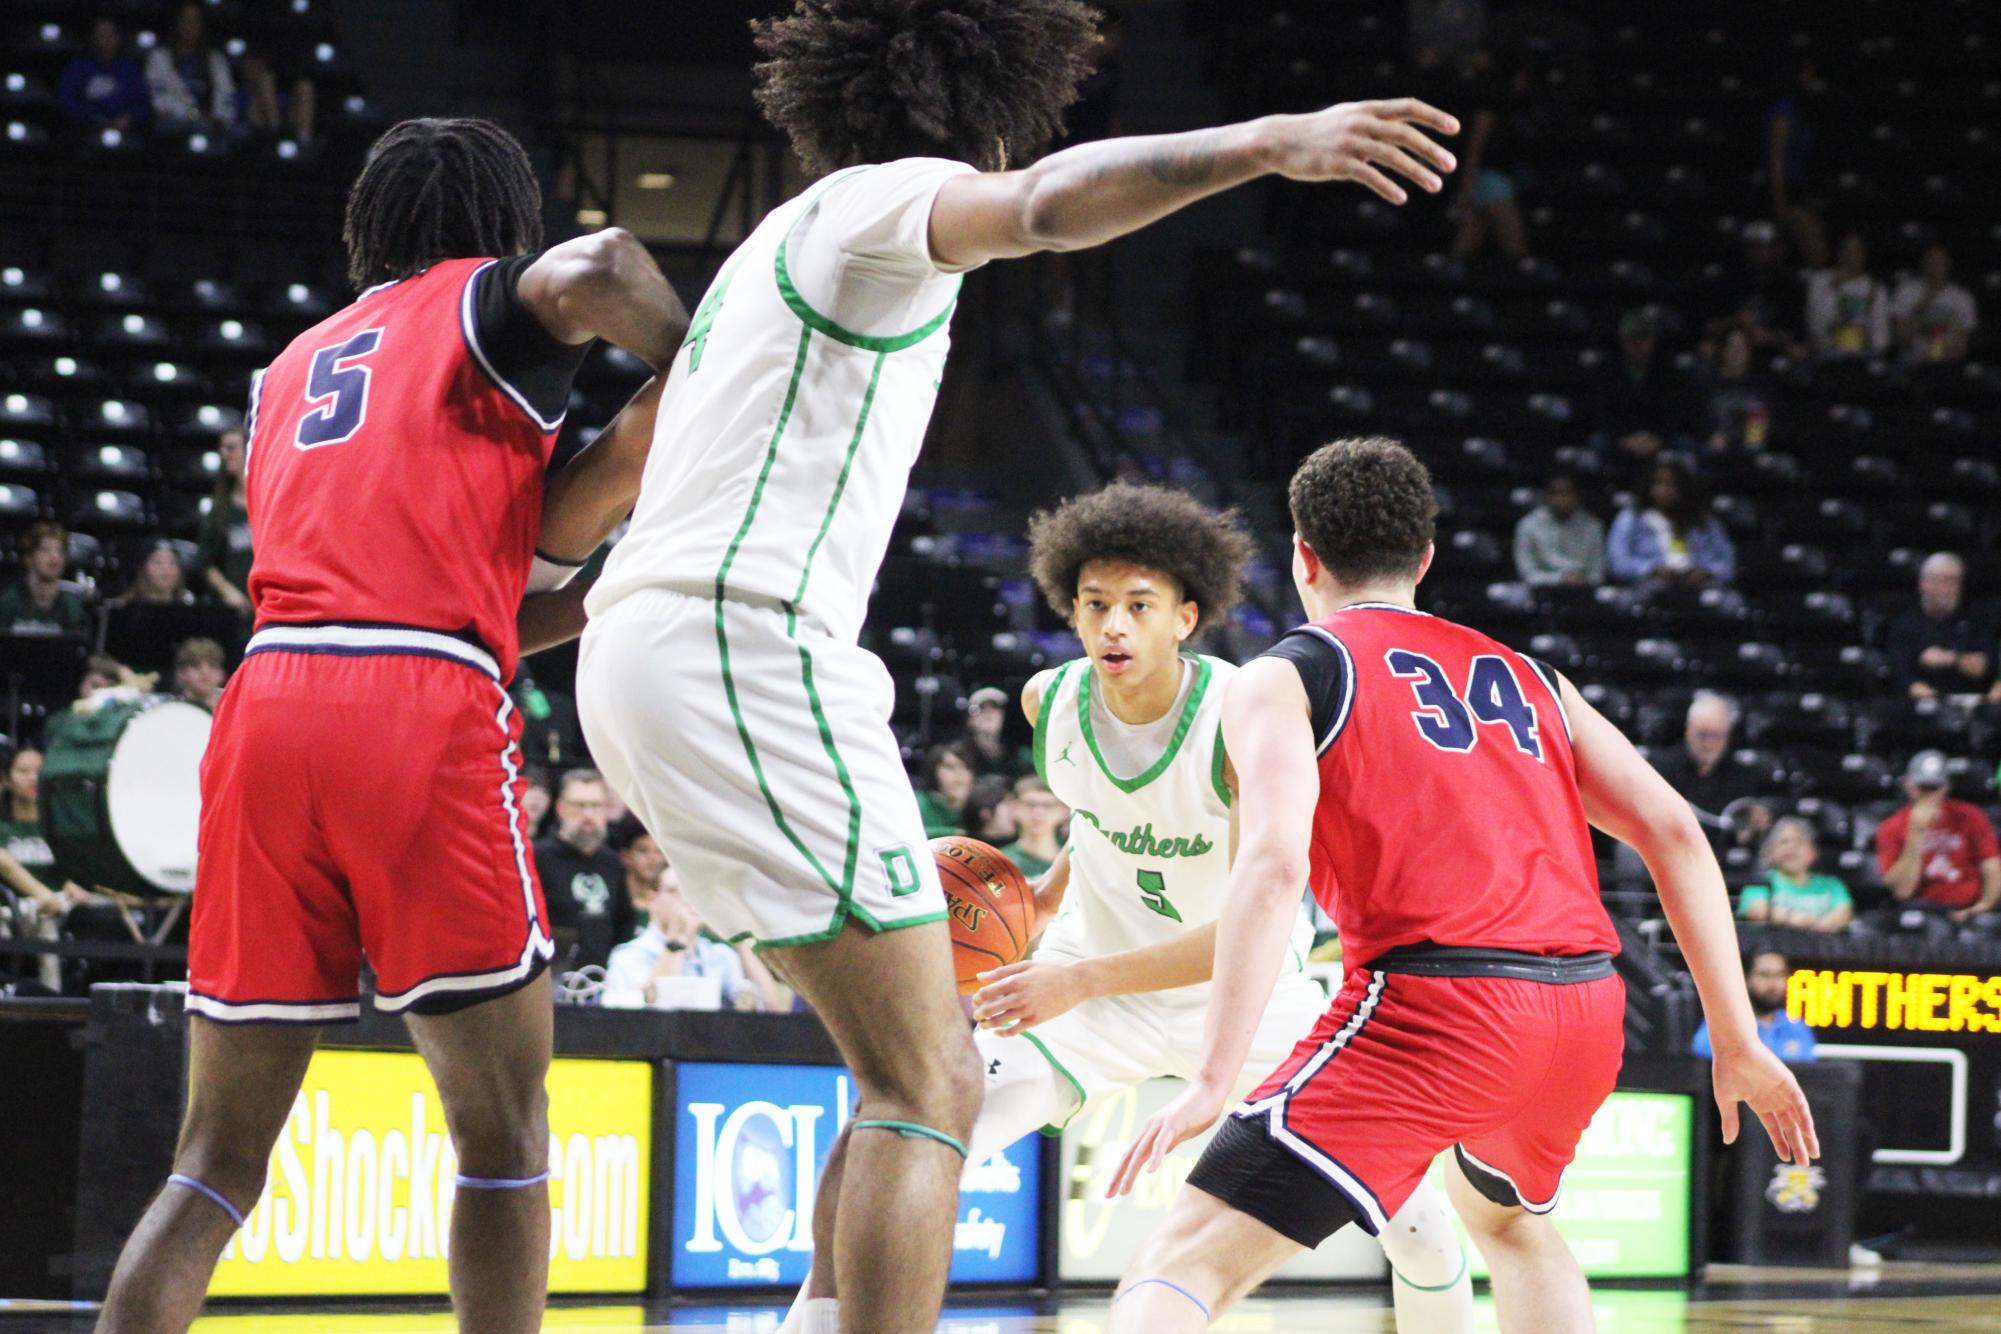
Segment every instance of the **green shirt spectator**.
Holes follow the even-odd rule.
[[[963,833],[966,808],[975,780],[975,762],[964,742],[934,745],[926,754],[922,786],[915,794],[928,839]]]
[[[226,604],[247,618],[252,610],[247,591],[252,561],[252,545],[243,478],[245,455],[244,435],[240,428],[230,428],[219,435],[217,449],[223,471],[198,534],[198,549],[208,588]]]
[[[30,633],[87,633],[89,617],[82,600],[76,594],[60,587],[68,559],[68,533],[59,525],[39,521],[23,531],[16,543],[25,569],[20,582],[0,591],[0,634],[20,628]]]
[[[1837,932],[1845,929],[1853,918],[1853,900],[1845,884],[1836,877],[1813,872],[1817,851],[1814,826],[1802,817],[1789,816],[1776,821],[1765,842],[1762,859],[1769,877],[1766,883],[1746,886],[1739,898],[1739,915],[1746,920],[1817,932]]]

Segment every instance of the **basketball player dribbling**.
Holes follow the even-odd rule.
[[[1062,1127],[1094,1100],[1160,1077],[1190,1078],[1197,1069],[1218,921],[1227,886],[1237,777],[1219,735],[1221,702],[1234,665],[1184,651],[1187,640],[1228,620],[1253,546],[1233,520],[1172,489],[1115,484],[1037,515],[1030,525],[1029,568],[1050,606],[1074,625],[1088,655],[1036,675],[1022,693],[1039,774],[1071,811],[1071,837],[1037,887],[1038,920],[1045,926],[1031,960],[993,970],[974,1001],[986,1095],[969,1143],[969,1169],[1036,1129]],[[1407,1334],[1451,1334],[1472,1329],[1471,1285],[1462,1248],[1440,1199],[1421,1188],[1380,1234],[1393,1268],[1399,1326]],[[1234,1092],[1245,1095],[1313,1028],[1328,997],[1303,971],[1313,931],[1297,904],[1287,957]]]
[[[460,1328],[511,1334],[540,1328],[550,1247],[545,1076],[552,1042],[548,926],[520,811],[519,721],[503,687],[516,667],[519,616],[539,639],[566,621],[567,592],[522,598],[589,553],[633,500],[658,401],[657,380],[545,489],[544,478],[578,363],[600,336],[662,368],[678,346],[688,316],[644,249],[616,230],[541,249],[540,192],[524,149],[501,128],[481,120],[416,120],[394,126],[374,145],[348,198],[345,237],[357,300],[298,337],[253,382],[245,453],[256,630],[219,706],[203,763],[198,875],[189,946],[189,1097],[172,1174],[120,1255],[100,1322],[101,1331],[184,1331],[199,1311],[220,1251],[260,1198],[274,1141],[290,1113],[322,1026],[358,1018],[363,956],[375,975],[377,1010],[402,1015],[439,1091],[459,1167],[449,1238],[450,1289]]]
[[[1109,1328],[1128,1334],[1201,1330],[1288,1258],[1351,1220],[1378,1232],[1448,1148],[1447,1188],[1490,1269],[1500,1328],[1510,1334],[1573,1334],[1593,1328],[1588,1286],[1549,1214],[1582,1132],[1613,1087],[1623,1055],[1623,987],[1611,964],[1618,940],[1599,900],[1589,825],[1632,845],[1646,861],[1696,982],[1715,1042],[1714,1089],[1726,1141],[1736,1138],[1740,1100],[1756,1112],[1782,1157],[1801,1164],[1818,1152],[1810,1111],[1792,1074],[1760,1043],[1738,969],[1734,925],[1722,875],[1689,807],[1559,673],[1474,631],[1414,610],[1415,588],[1430,565],[1436,505],[1427,471],[1404,447],[1385,440],[1346,440],[1316,451],[1291,480],[1295,578],[1309,621],[1236,675],[1224,699],[1223,732],[1241,781],[1240,843],[1216,946],[1217,966],[1200,1067],[1186,1094],[1146,1124],[1112,1183],[1120,1191],[1222,1112],[1284,963],[1296,886],[1304,873],[1342,933],[1347,971],[1343,988],[1313,1033],[1224,1121],[1159,1230],[1128,1269]]]
[[[1088,66],[1098,16],[1076,0],[796,0],[788,14],[756,25],[758,101],[810,168],[828,174],[768,216],[722,267],[673,366],[636,514],[592,593],[579,668],[580,713],[595,758],[684,875],[688,895],[719,934],[753,940],[827,1025],[857,1081],[859,1108],[832,1152],[817,1199],[832,1239],[802,1318],[808,1330],[906,1334],[931,1330],[943,1296],[960,1170],[981,1096],[980,1066],[956,996],[941,890],[889,720],[893,687],[881,663],[857,644],[871,590],[936,399],[961,275],[991,260],[1099,245],[1257,176],[1361,181],[1395,204],[1407,197],[1386,171],[1435,193],[1453,159],[1422,131],[1457,132],[1453,119],[1417,102],[1363,103],[1187,134],[1089,143],[1026,166],[1052,137]]]

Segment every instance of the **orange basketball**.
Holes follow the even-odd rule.
[[[1033,893],[1019,868],[999,850],[979,840],[959,835],[933,839],[931,846],[947,902],[957,981],[961,994],[970,994],[980,988],[979,973],[1021,960],[1027,952],[1037,918]]]

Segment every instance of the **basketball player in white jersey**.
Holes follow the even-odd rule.
[[[673,364],[632,527],[591,592],[579,670],[580,712],[595,758],[683,873],[687,895],[719,933],[754,940],[824,1021],[855,1076],[860,1102],[819,1189],[834,1241],[822,1279],[850,1296],[840,1313],[810,1316],[820,1329],[912,1334],[933,1327],[946,1277],[958,1176],[981,1095],[981,1071],[955,995],[941,892],[889,722],[893,686],[880,662],[857,645],[867,599],[933,407],[961,274],[990,260],[1102,244],[1209,195],[1261,176],[1360,181],[1398,204],[1407,197],[1388,171],[1436,193],[1453,158],[1417,127],[1453,134],[1456,121],[1417,102],[1355,104],[1187,134],[1086,144],[1015,171],[1049,140],[1088,65],[1097,15],[1075,0],[796,0],[789,15],[757,24],[759,103],[811,168],[831,174],[768,216],[721,268]]]
[[[1038,886],[1038,910],[1046,926],[1031,960],[992,971],[974,1001],[987,1094],[968,1144],[974,1166],[1032,1131],[1063,1126],[1089,1102],[1157,1077],[1191,1078],[1198,1072],[1218,918],[1228,885],[1236,776],[1220,736],[1221,699],[1234,665],[1183,649],[1190,638],[1228,620],[1252,546],[1233,520],[1172,489],[1115,484],[1037,516],[1031,526],[1030,570],[1050,604],[1074,624],[1088,656],[1038,674],[1023,691],[1038,771],[1073,813],[1069,841]],[[1459,1334],[1472,1329],[1471,1285],[1462,1248],[1441,1200],[1425,1186],[1382,1228],[1402,1334]],[[1246,1095],[1313,1027],[1327,1008],[1327,994],[1303,972],[1311,938],[1303,887],[1288,966],[1273,994],[1237,1092]]]

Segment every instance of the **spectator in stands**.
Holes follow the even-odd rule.
[[[721,1005],[744,1012],[760,1009],[759,991],[746,976],[737,949],[704,936],[700,916],[682,893],[676,873],[666,867],[647,903],[647,926],[635,937],[610,951],[605,970],[605,992],[639,992],[648,1006],[656,1003],[656,981],[677,977],[713,978],[719,981]]]
[[[119,688],[133,683],[133,674],[124,664],[108,654],[95,654],[87,658],[84,673],[80,681],[77,695],[78,699],[87,699],[101,690]]]
[[[964,832],[963,817],[975,781],[976,763],[969,748],[962,742],[937,744],[927,753],[923,771],[923,785],[916,795],[928,839]]]
[[[185,571],[178,550],[172,540],[160,537],[149,545],[131,583],[117,605],[128,606],[139,604],[170,606],[191,605],[195,599],[187,587]]]
[[[545,825],[553,805],[553,784],[549,772],[540,765],[524,765],[522,790],[519,803],[530,841],[543,837]]]
[[[1763,376],[1754,370],[1752,338],[1744,328],[1732,327],[1724,334],[1702,384],[1708,449],[1715,452],[1765,448],[1772,430],[1774,392]]]
[[[607,843],[618,853],[624,869],[624,890],[636,914],[643,914],[660,881],[661,874],[667,863],[665,855],[635,816],[628,814],[610,826]]]
[[[93,23],[88,53],[73,60],[61,73],[57,97],[64,114],[74,121],[96,129],[132,130],[143,125],[151,114],[146,80],[136,60],[123,53],[123,35],[115,19],[102,14]]]
[[[1973,693],[1986,688],[1992,672],[1995,627],[1966,607],[1964,596],[1965,564],[1957,554],[1937,551],[1920,566],[1917,603],[1893,620],[1886,635],[1886,654],[1896,680],[1914,699]]]
[[[1760,800],[1763,776],[1733,756],[1731,745],[1739,710],[1731,698],[1709,691],[1698,691],[1687,708],[1683,746],[1656,759],[1657,769],[1690,805],[1715,842],[1728,846],[1761,838],[1771,824],[1772,810]]]
[[[1895,335],[1901,345],[1904,362],[1914,365],[1964,360],[1971,336],[1977,328],[1977,306],[1971,293],[1964,287],[1951,281],[1952,258],[1943,245],[1935,243],[1925,250],[1918,275],[1906,277],[1896,291],[1890,306]]]
[[[1574,473],[1559,471],[1552,474],[1546,484],[1543,503],[1518,520],[1513,537],[1514,562],[1520,579],[1531,585],[1596,586],[1605,580],[1606,535],[1604,525],[1595,515],[1582,508],[1580,486]]]
[[[1707,495],[1690,469],[1677,459],[1661,459],[1652,465],[1645,507],[1637,501],[1616,516],[1608,538],[1607,561],[1612,576],[1620,581],[1672,588],[1692,588],[1732,582],[1736,566],[1735,548],[1720,522],[1710,510]]]
[[[1012,785],[1008,780],[997,775],[985,775],[976,779],[961,816],[961,825],[968,834],[997,848],[1009,843],[1016,837],[1017,827],[1012,796]]]
[[[1767,168],[1771,185],[1773,217],[1785,227],[1806,266],[1817,269],[1826,264],[1826,233],[1819,199],[1810,192],[1808,167],[1817,132],[1812,115],[1826,89],[1811,59],[1801,56],[1784,67],[1775,99],[1767,114]]]
[[[275,135],[287,133],[302,146],[310,144],[314,138],[317,101],[316,86],[310,78],[296,78],[283,93],[277,68],[267,54],[254,50],[245,54],[240,65],[244,90],[244,118],[252,129]]]
[[[535,860],[547,904],[551,926],[566,936],[569,952],[564,967],[605,966],[613,947],[632,938],[639,917],[623,887],[626,869],[618,854],[607,847],[607,786],[601,775],[590,769],[571,769],[561,777],[554,806],[557,831],[534,845]]]
[[[1920,907],[1944,914],[1958,924],[1993,910],[2001,900],[2001,845],[1986,814],[1976,805],[1949,797],[1948,761],[1941,751],[1925,750],[1912,757],[1903,783],[1910,803],[1885,819],[1876,829],[1877,859],[1882,877],[1901,908]],[[1900,909],[1892,908],[1886,914],[1894,917]]]
[[[1824,358],[1878,356],[1890,350],[1889,298],[1883,284],[1868,272],[1866,247],[1860,235],[1851,231],[1840,240],[1834,268],[1817,270],[1809,280],[1806,316],[1809,339],[1815,353]]]
[[[38,522],[25,529],[16,542],[24,567],[21,581],[0,592],[0,632],[82,634],[87,632],[89,618],[81,598],[62,586],[62,576],[67,565],[68,535],[64,529],[54,523]]]
[[[32,905],[40,917],[59,918],[73,904],[89,896],[63,880],[39,820],[39,776],[43,760],[42,752],[26,746],[5,758],[4,784],[0,786],[0,887]]]
[[[244,478],[245,436],[242,429],[231,427],[218,435],[217,448],[221,469],[207,512],[203,515],[198,536],[198,550],[207,587],[221,601],[248,621],[253,611],[247,590],[252,560],[252,543],[247,511],[247,496]]]
[[[1802,1022],[1791,1017],[1786,1010],[1787,986],[1791,971],[1788,959],[1782,951],[1770,946],[1756,946],[1749,951],[1745,972],[1747,991],[1758,1026],[1758,1036],[1765,1047],[1783,1060],[1791,1062],[1811,1062],[1817,1058],[1815,1039],[1811,1030]],[[1702,1059],[1712,1059],[1714,1055],[1706,1018],[1698,1028],[1692,1043],[1693,1054]]]
[[[1847,887],[1838,877],[1813,872],[1817,857],[1817,836],[1813,823],[1796,815],[1776,820],[1761,849],[1761,863],[1768,875],[1765,882],[1744,887],[1739,898],[1739,915],[1746,920],[1807,931],[1833,933],[1845,930],[1853,918],[1853,903]]]
[[[237,92],[227,57],[208,42],[203,5],[190,1],[177,10],[171,41],[156,46],[148,56],[145,73],[157,126],[162,133],[204,132],[224,137],[236,133],[240,124]]]
[[[174,658],[176,694],[182,700],[213,712],[218,703],[227,680],[226,658],[222,647],[212,639],[198,637],[187,640],[178,647]]]
[[[970,750],[976,772],[981,775],[997,775],[1011,782],[1032,767],[1032,758],[1025,756],[1020,747],[1009,747],[1004,737],[1008,697],[1005,691],[994,687],[983,687],[973,691],[967,702],[964,740]]]
[[[1514,116],[1528,94],[1528,70],[1524,67],[1508,71],[1484,53],[1472,62],[1473,77],[1460,95],[1462,105],[1474,108],[1459,174],[1461,183],[1451,211],[1459,223],[1451,254],[1462,261],[1477,257],[1491,237],[1499,253],[1511,261],[1527,257],[1526,231],[1518,195]]]
[[[1013,790],[1017,827],[1017,839],[1001,849],[1032,882],[1038,880],[1047,873],[1061,849],[1059,831],[1070,812],[1041,777],[1030,775],[1017,780]]]
[[[1630,309],[1619,321],[1619,358],[1601,376],[1597,406],[1600,430],[1593,440],[1602,451],[1613,446],[1633,458],[1652,459],[1688,428],[1689,406],[1685,383],[1659,351],[1658,319],[1650,309]]]

